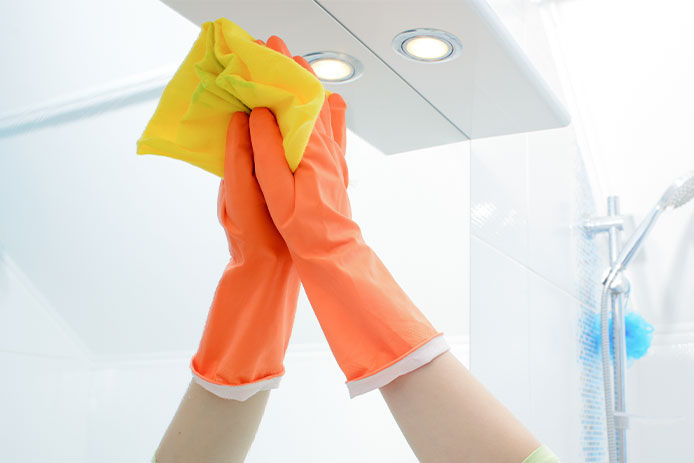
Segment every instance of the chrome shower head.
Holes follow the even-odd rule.
[[[665,209],[670,207],[675,208],[680,207],[694,198],[694,171],[692,171],[687,174],[677,179],[668,189],[661,198],[659,202],[659,206]]]
[[[662,211],[667,209],[680,207],[694,198],[694,171],[690,171],[689,173],[675,180],[672,185],[668,188],[654,208],[643,221],[625,244],[622,250],[607,275],[603,280],[603,284],[611,285],[616,276],[626,267],[640,246],[649,231]]]

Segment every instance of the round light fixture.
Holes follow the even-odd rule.
[[[425,28],[420,28],[405,31],[395,36],[392,42],[392,46],[397,53],[408,59],[423,62],[442,62],[449,61],[460,55],[462,49],[462,45],[459,39],[452,34],[442,30]]]
[[[357,79],[362,75],[363,67],[360,61],[353,57],[343,53],[327,51],[310,53],[303,56],[309,63],[319,79],[326,83],[338,84],[351,82]]]

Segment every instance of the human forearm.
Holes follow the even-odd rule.
[[[425,365],[383,386],[380,390],[400,428],[421,463],[483,462],[488,463],[520,463],[537,448],[541,445],[525,426],[474,377],[465,366],[460,363],[451,352],[447,352]]]
[[[255,437],[268,400],[270,391],[261,391],[244,401],[221,398],[209,392],[192,380],[187,391],[162,439],[156,454],[156,463],[190,463],[194,462],[217,463],[230,463],[243,462]]]

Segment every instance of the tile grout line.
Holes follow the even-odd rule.
[[[59,360],[71,361],[76,362],[88,362],[89,358],[72,355],[54,355],[36,352],[20,351],[13,350],[7,349],[0,349],[0,354],[7,354],[21,356],[34,357],[46,359]]]
[[[471,237],[472,237],[478,240],[521,267],[525,270],[534,275],[576,301],[580,303],[583,302],[578,297],[572,294],[567,290],[557,285],[557,284],[522,262],[506,253],[475,233],[471,233]]]
[[[515,258],[506,253],[476,234],[471,233],[471,237],[476,239],[499,254],[508,259],[529,273],[533,274],[541,280],[570,298],[575,302],[581,305],[585,305],[585,302],[556,284]],[[655,324],[654,338],[653,345],[661,345],[655,342],[655,337],[662,338],[677,336],[692,336],[694,339],[694,324],[687,323],[685,324],[675,324],[665,325],[659,329]],[[686,328],[678,330],[676,328],[681,325],[692,326],[688,329]]]
[[[527,319],[527,327],[528,359],[528,388],[529,402],[531,411],[530,415],[534,418],[533,387],[533,376],[532,363],[530,360],[532,356],[531,348],[532,330],[533,329],[530,310],[531,305],[530,296],[530,283],[526,273],[526,297]],[[530,208],[530,177],[529,172],[530,168],[529,151],[529,134],[524,134],[524,155],[525,167],[524,171],[525,181],[525,200],[526,214],[529,214]],[[529,228],[526,221],[526,227],[524,227],[524,233],[525,249],[529,251]],[[527,34],[527,24],[524,19],[524,34]]]
[[[81,337],[58,312],[55,308],[45,297],[41,291],[36,288],[31,280],[5,250],[0,242],[0,263],[4,263],[12,275],[26,291],[43,312],[55,323],[58,330],[69,339],[73,346],[78,352],[72,358],[80,358],[88,360],[93,354],[90,348],[86,345]]]

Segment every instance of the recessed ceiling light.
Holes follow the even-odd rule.
[[[419,28],[405,31],[397,35],[392,42],[392,46],[397,53],[406,58],[417,61],[426,62],[443,62],[452,60],[460,54],[462,47],[460,40],[452,34],[441,30],[425,28]]]
[[[433,60],[439,60],[448,56],[452,52],[452,47],[450,43],[444,40],[435,37],[423,36],[418,36],[407,39],[403,44],[404,50],[410,55],[420,59]]]
[[[320,80],[326,83],[344,83],[351,82],[359,78],[362,74],[363,67],[357,59],[344,53],[325,51],[320,52],[310,53],[303,56],[309,63]]]

